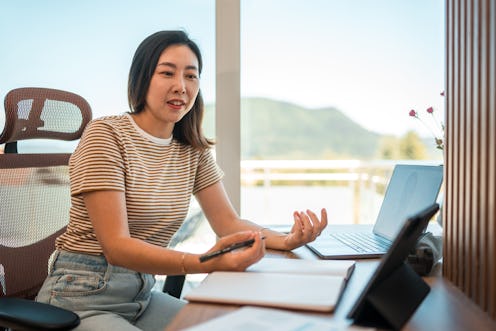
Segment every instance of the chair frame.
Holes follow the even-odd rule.
[[[35,168],[68,165],[70,154],[66,153],[56,154],[18,154],[17,141],[31,139],[55,139],[69,141],[79,139],[87,124],[91,119],[91,108],[85,99],[76,94],[60,90],[44,88],[29,87],[12,90],[5,96],[5,104],[6,124],[0,138],[0,144],[5,144],[4,154],[0,154],[0,168],[5,169],[28,168]],[[72,311],[46,304],[32,301],[40,286],[36,285],[36,288],[30,288],[19,291],[14,290],[12,294],[8,291],[6,293],[17,297],[9,297],[3,296],[3,288],[0,292],[0,328],[10,328],[24,330],[69,330],[80,324],[79,316]],[[82,118],[79,128],[71,132],[62,132],[46,130],[39,130],[45,126],[41,116],[47,100],[67,102],[79,108]],[[65,230],[62,229],[34,244],[22,247],[10,248],[3,246],[0,262],[4,265],[10,264],[12,260],[18,260],[30,253],[33,247],[48,252],[53,245],[55,238]],[[24,100],[33,100],[27,118],[21,118],[19,103]],[[32,270],[22,275],[16,275],[16,281],[28,280],[34,274],[42,277],[41,273],[47,274],[44,270]],[[48,262],[49,253],[45,258]]]

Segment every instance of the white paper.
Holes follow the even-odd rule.
[[[361,331],[374,329],[351,326],[345,322],[340,322],[333,320],[329,317],[325,317],[311,316],[299,313],[275,309],[250,307],[244,307],[235,311],[200,324],[187,329],[184,331],[254,331],[258,330],[269,331],[324,331],[359,330]]]

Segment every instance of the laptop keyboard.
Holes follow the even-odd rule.
[[[372,233],[362,232],[343,232],[341,233],[331,233],[331,237],[332,237],[353,248],[358,252],[386,252],[392,243],[388,240]]]

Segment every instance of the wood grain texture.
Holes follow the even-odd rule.
[[[496,133],[496,50],[496,2],[491,0],[446,0],[446,101],[445,198],[443,215],[445,234],[443,275],[494,320],[496,320],[496,246],[496,215],[495,211],[496,195],[496,157],[495,153]]]

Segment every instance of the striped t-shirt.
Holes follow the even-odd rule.
[[[88,125],[69,163],[71,188],[71,200],[70,221],[65,233],[56,240],[56,249],[92,254],[102,254],[102,248],[97,240],[81,193],[99,190],[116,190],[125,192],[129,229],[131,236],[156,245],[167,246],[173,234],[179,229],[187,214],[191,195],[219,181],[224,174],[217,165],[209,149],[201,151],[181,143],[174,139],[170,140],[155,138],[139,128],[129,114],[115,116],[109,116],[94,120]]]

